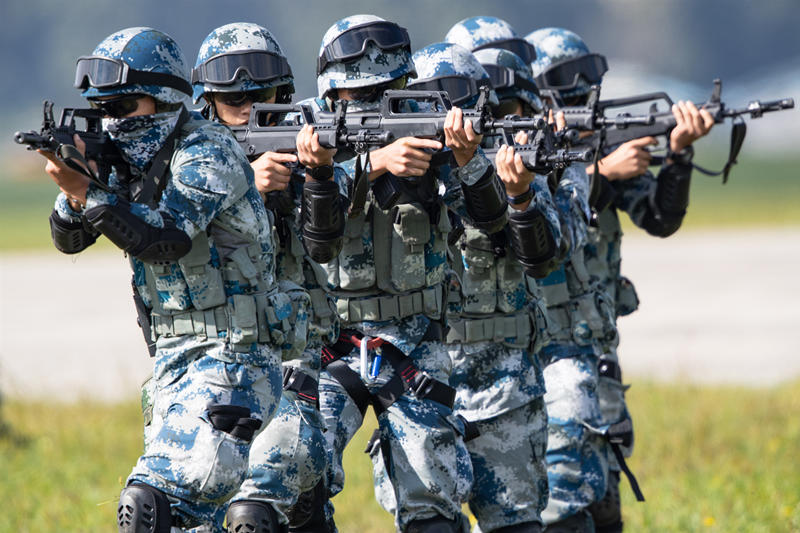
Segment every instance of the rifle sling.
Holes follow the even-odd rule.
[[[728,159],[722,170],[716,172],[710,171],[696,164],[691,165],[698,171],[709,176],[723,176],[723,184],[726,184],[731,168],[738,162],[737,158],[743,144],[746,134],[746,123],[740,118],[732,124],[730,150]]]
[[[152,160],[146,173],[137,184],[133,184],[131,198],[136,202],[145,203],[153,206],[158,203],[168,181],[169,165],[172,156],[177,145],[179,135],[182,128],[189,118],[188,111],[183,107],[173,130],[169,135],[161,148]]]

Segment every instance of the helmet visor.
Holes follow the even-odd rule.
[[[581,77],[590,84],[597,84],[602,81],[602,77],[608,69],[605,57],[599,54],[589,54],[580,57],[568,59],[552,65],[545,71],[536,77],[537,84],[543,88],[559,90],[566,90],[576,88]]]
[[[252,81],[263,82],[272,80],[287,76],[292,76],[292,71],[286,58],[278,54],[266,51],[239,51],[221,54],[210,58],[192,71],[191,83],[207,83],[223,85],[229,85],[234,83],[241,72],[246,72]]]
[[[535,84],[529,80],[517,75],[513,69],[496,65],[488,64],[484,64],[483,67],[489,75],[492,87],[496,90],[507,89],[513,89],[515,88],[529,91],[539,96],[539,91]]]
[[[488,79],[476,80],[472,78],[464,76],[446,76],[444,77],[434,78],[411,84],[407,87],[412,90],[429,91],[446,91],[453,105],[459,105],[478,95],[480,88],[491,84]]]
[[[357,58],[363,55],[369,42],[373,43],[382,50],[391,50],[407,46],[410,54],[410,40],[407,30],[392,22],[384,21],[382,22],[373,22],[351,28],[344,32],[327,45],[318,59],[317,74],[321,73],[330,62],[342,62]]]
[[[537,55],[535,47],[530,43],[523,39],[519,38],[513,38],[511,39],[501,40],[487,43],[476,47],[471,51],[474,52],[483,49],[492,48],[503,49],[511,52],[517,55],[525,64],[529,64],[536,60]]]

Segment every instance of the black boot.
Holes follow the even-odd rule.
[[[591,515],[585,510],[569,516],[557,522],[547,525],[545,529],[545,533],[595,533],[595,527]]]
[[[415,520],[409,523],[406,529],[406,533],[462,533],[463,530],[461,517],[455,520],[451,520],[440,516],[434,518],[422,520]]]
[[[542,533],[544,529],[543,525],[537,522],[524,522],[526,523],[517,524],[492,530],[491,533]]]
[[[620,472],[610,471],[607,490],[602,500],[593,503],[588,509],[592,515],[597,533],[621,533],[623,530],[623,525],[621,513],[621,503],[619,487],[620,481]]]

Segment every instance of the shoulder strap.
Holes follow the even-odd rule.
[[[183,126],[189,119],[188,111],[183,107],[174,128],[165,141],[162,147],[153,159],[146,173],[139,182],[132,186],[131,196],[133,201],[153,205],[158,203],[169,179],[169,164],[176,147]]]

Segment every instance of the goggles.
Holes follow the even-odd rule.
[[[508,99],[503,99],[499,100],[499,105],[494,107],[492,111],[493,116],[498,119],[501,119],[509,115],[520,115],[519,109],[523,104],[522,100],[515,98],[510,98]],[[524,105],[523,110],[524,112]]]
[[[428,79],[417,83],[409,84],[408,88],[413,90],[430,91],[446,91],[453,105],[459,105],[478,95],[482,87],[486,86],[490,86],[490,80],[486,79],[476,80],[470,77],[462,76],[445,76],[441,77]]]
[[[516,88],[529,91],[539,96],[539,91],[535,83],[523,77],[516,74],[516,71],[510,68],[489,64],[482,65],[490,77],[492,86],[495,90],[510,89]]]
[[[99,110],[106,116],[113,118],[121,118],[130,114],[137,110],[139,105],[139,100],[144,96],[141,94],[131,94],[108,100],[99,100],[93,99],[88,101],[91,108]]]
[[[382,50],[391,50],[403,47],[407,48],[410,55],[410,40],[407,30],[394,23],[386,21],[378,21],[355,26],[345,31],[325,47],[318,58],[317,71],[318,76],[331,62],[345,62],[362,56],[369,42],[373,43]]]
[[[240,72],[245,72],[253,82],[264,82],[293,75],[288,61],[285,57],[272,52],[247,50],[241,51],[229,52],[213,56],[192,70],[191,83],[206,83],[222,85],[234,84]]]
[[[101,89],[117,87],[133,84],[144,85],[152,85],[172,88],[189,95],[193,94],[191,86],[185,79],[170,74],[137,70],[130,68],[128,64],[121,60],[97,56],[81,56],[77,61],[74,87],[85,90],[91,87]]]
[[[580,77],[590,84],[598,84],[602,81],[602,77],[608,69],[606,58],[599,54],[590,54],[565,60],[554,64],[535,78],[538,86],[544,88],[558,90],[566,90],[576,88]]]
[[[239,107],[249,103],[266,103],[277,95],[277,86],[271,88],[240,92],[220,92],[212,93],[215,102],[234,107]]]
[[[490,42],[476,47],[472,50],[473,53],[478,50],[492,48],[502,49],[515,53],[527,65],[536,60],[537,56],[535,47],[526,40],[519,38],[508,39]]]

